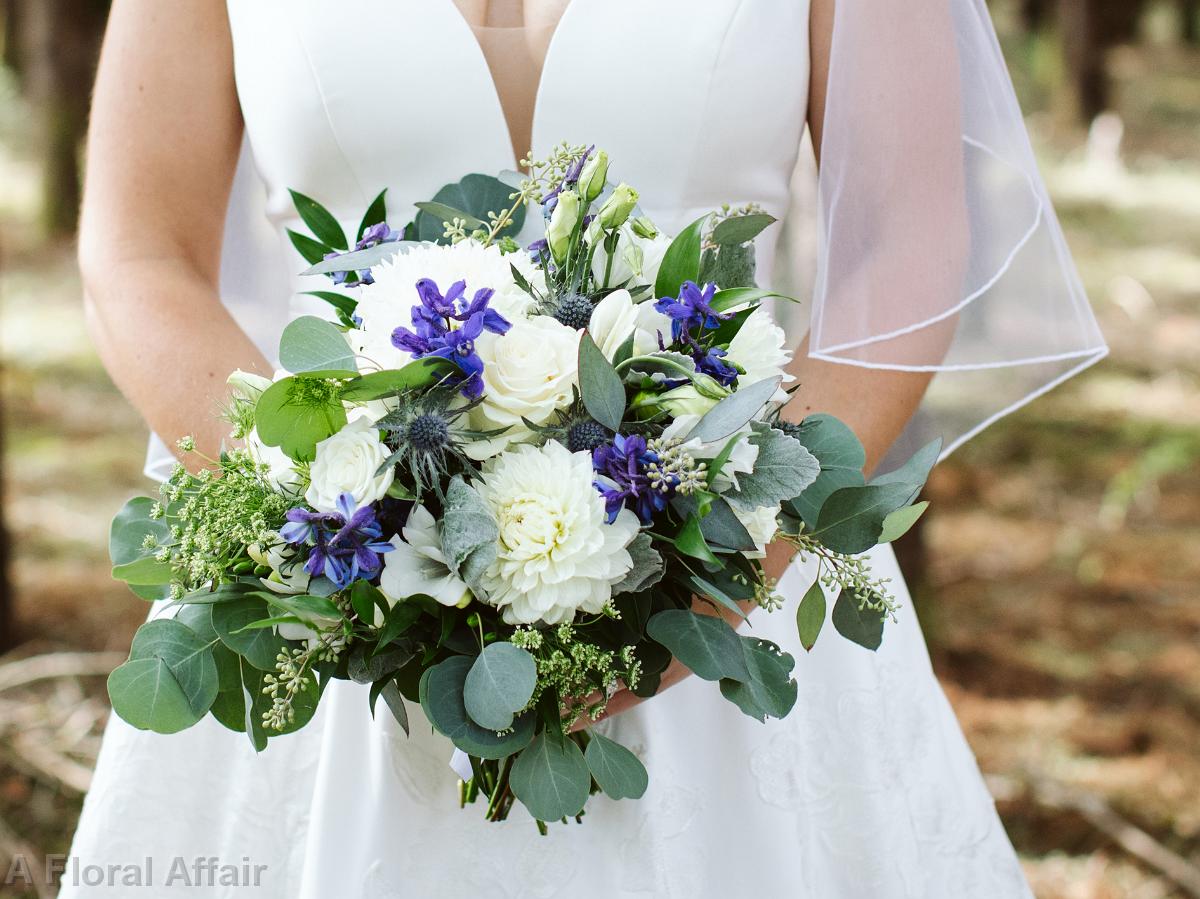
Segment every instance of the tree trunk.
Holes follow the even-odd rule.
[[[1181,20],[1180,36],[1182,41],[1191,46],[1200,45],[1200,0],[1179,0],[1179,9]]]
[[[23,57],[21,43],[21,18],[22,0],[0,0],[0,15],[3,19],[3,51],[0,57],[0,64],[11,71],[19,80],[23,74]]]
[[[1063,48],[1076,115],[1081,122],[1088,123],[1109,107],[1111,87],[1106,69],[1107,46],[1102,31],[1098,3],[1093,0],[1059,0],[1059,19],[1063,42]]]
[[[76,226],[81,193],[80,150],[87,123],[91,84],[106,11],[105,4],[92,0],[18,0],[22,6],[20,17],[25,39],[22,51],[28,74],[28,95],[38,118],[37,125],[43,163],[42,180],[42,225],[47,236],[73,235]]]
[[[5,468],[0,464],[0,654],[12,648],[16,641],[13,609],[15,598],[10,575],[9,540],[4,516]],[[4,419],[2,403],[0,398],[0,463],[4,458]]]

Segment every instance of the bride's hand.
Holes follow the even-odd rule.
[[[624,687],[610,697],[603,713],[593,721],[585,715],[577,720],[571,728],[573,733],[625,711],[652,697],[640,697]],[[769,578],[779,579],[787,569],[794,554],[794,549],[786,543],[778,542],[768,547],[767,556],[763,561],[764,571]],[[659,696],[668,689],[691,675],[691,671],[674,658],[662,674],[659,687],[653,697]],[[743,619],[727,609],[718,609],[708,602],[695,598],[691,609],[699,614],[720,615],[735,629],[743,623]],[[744,602],[739,604],[747,615],[757,606],[752,602]],[[594,694],[586,700],[585,706],[591,706],[600,699],[599,694]]]

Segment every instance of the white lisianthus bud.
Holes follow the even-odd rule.
[[[658,396],[655,404],[674,418],[686,415],[702,416],[719,402],[720,395],[713,396],[717,391],[707,389],[701,390],[694,382],[673,389]],[[718,389],[723,390],[720,386],[713,382]]]
[[[657,228],[649,218],[645,216],[638,216],[632,220],[631,227],[634,234],[640,238],[652,240],[658,236],[659,232]]]
[[[348,424],[335,434],[317,444],[315,458],[310,467],[310,485],[305,494],[306,501],[317,511],[327,513],[338,512],[337,499],[343,493],[350,493],[357,507],[381,500],[394,480],[394,467],[389,466],[381,473],[376,473],[391,453],[380,439],[378,431],[369,420],[362,418]]]
[[[255,404],[261,395],[273,383],[270,379],[236,368],[227,379],[227,383],[235,397]]]
[[[581,210],[579,194],[572,190],[566,190],[559,193],[546,233],[546,237],[554,260],[560,263],[565,259],[569,246],[571,237],[580,219]]]
[[[621,226],[628,220],[639,199],[639,193],[627,184],[621,183],[616,188],[613,193],[600,208],[599,219],[602,228],[606,230],[612,230]]]
[[[578,184],[578,189],[585,203],[590,203],[597,199],[603,191],[606,184],[609,161],[608,154],[604,151],[599,151],[590,159],[581,172]]]

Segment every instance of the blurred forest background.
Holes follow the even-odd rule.
[[[929,487],[931,514],[901,549],[936,669],[966,731],[1040,899],[1200,898],[1200,510],[1200,0],[994,0],[993,12],[1058,210],[1114,354],[1110,359],[982,434],[937,469]],[[147,608],[108,576],[107,521],[126,497],[148,489],[140,473],[146,429],[105,375],[85,335],[73,246],[89,88],[107,7],[103,0],[0,0],[0,317],[3,376],[3,526],[0,538],[0,872],[14,854],[66,853],[106,713],[102,676],[121,660]]]

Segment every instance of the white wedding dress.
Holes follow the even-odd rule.
[[[520,807],[502,824],[484,823],[480,806],[459,807],[449,741],[434,733],[411,703],[412,737],[406,737],[386,710],[371,718],[364,686],[335,681],[311,724],[256,756],[246,739],[209,719],[175,736],[141,732],[112,717],[72,849],[76,865],[137,865],[152,856],[155,889],[74,885],[69,866],[61,896],[172,896],[370,899],[497,896],[608,899],[623,897],[862,899],[1013,899],[1031,896],[972,755],[932,671],[918,623],[890,547],[870,553],[875,570],[890,578],[903,607],[875,654],[845,641],[829,625],[811,654],[798,646],[792,607],[752,616],[752,632],[777,642],[796,657],[800,699],[786,720],[757,723],[722,698],[714,684],[693,678],[599,727],[640,754],[652,778],[642,801],[591,800],[582,825],[553,825],[543,838]],[[515,167],[505,118],[486,61],[453,0],[229,0],[238,85],[254,165],[240,169],[225,251],[225,293],[266,348],[288,314],[313,310],[295,292],[323,287],[291,276],[304,265],[279,238],[294,223],[287,187],[316,197],[352,223],[379,189],[387,187],[391,223],[403,223],[417,202],[470,171],[494,172]],[[562,139],[602,146],[613,158],[612,176],[641,188],[645,213],[670,232],[723,203],[756,202],[782,218],[802,136],[808,87],[808,8],[803,0],[709,0],[701,6],[687,0],[574,0],[559,23],[547,55],[534,111],[533,146],[539,155]],[[174,858],[266,866],[256,887],[164,884]],[[797,565],[782,579],[782,593],[796,601],[812,582],[813,570]],[[770,283],[771,231],[760,244],[760,283]],[[265,218],[254,214],[255,171],[266,185]]]

